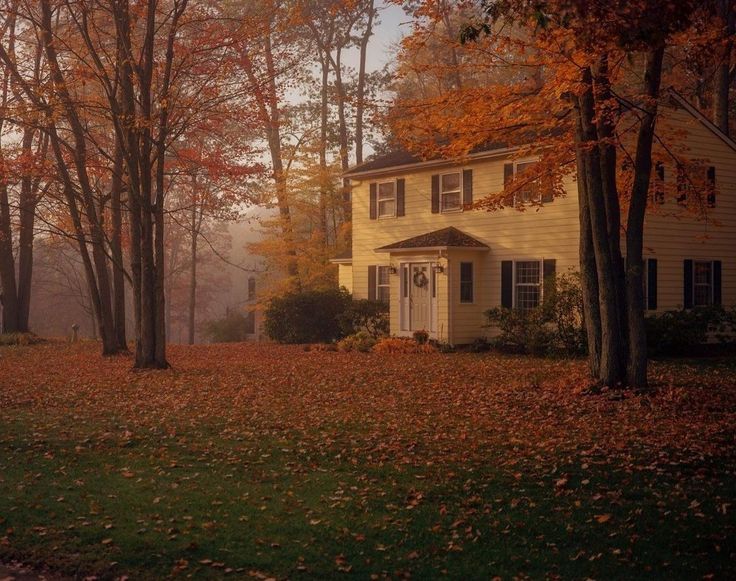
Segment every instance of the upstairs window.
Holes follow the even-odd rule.
[[[680,205],[687,206],[691,199],[695,203],[704,204],[709,208],[715,208],[717,191],[716,184],[716,170],[715,166],[711,166],[705,167],[701,165],[693,164],[684,165],[680,164],[677,169],[677,201]]]
[[[440,199],[441,211],[444,212],[460,210],[462,207],[461,174],[457,172],[455,173],[445,174],[441,175]]]
[[[515,275],[514,304],[517,309],[524,310],[534,309],[540,305],[541,291],[541,282],[540,261],[519,261],[515,263]]]
[[[539,181],[535,179],[523,185],[515,194],[515,204],[519,204],[531,202],[536,202],[540,201],[540,197],[541,191]],[[517,162],[515,165],[515,175],[517,180],[523,180],[523,175],[534,167],[538,163],[535,161],[529,162]]]
[[[376,299],[381,302],[389,303],[390,299],[390,266],[377,266],[376,287]]]
[[[657,204],[663,204],[665,200],[665,168],[663,162],[657,161],[655,165],[653,192],[653,201]]]
[[[396,183],[393,181],[380,183],[378,184],[377,201],[378,213],[378,217],[392,217],[396,215]]]

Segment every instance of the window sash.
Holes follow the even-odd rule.
[[[376,301],[388,303],[390,300],[390,275],[389,266],[378,266],[376,274]]]
[[[451,172],[453,173],[443,174],[440,177],[440,203],[441,211],[450,211],[462,209],[462,177],[461,172]],[[444,178],[452,176],[457,177],[457,183],[456,187],[450,184],[446,186]]]
[[[523,189],[518,190],[514,195],[514,200],[515,204],[541,201],[541,188],[538,180],[533,181],[524,185]],[[525,173],[529,169],[538,163],[538,161],[523,161],[514,163],[514,175],[517,179]]]
[[[516,261],[514,264],[514,305],[517,309],[524,310],[530,310],[538,307],[541,303],[542,288],[541,271],[541,261]]]
[[[474,303],[474,270],[472,262],[460,262],[460,303]]]
[[[396,212],[396,181],[391,181],[389,182],[382,182],[377,185],[377,211],[378,217],[386,217],[395,216]]]
[[[709,306],[713,304],[713,265],[712,261],[694,261],[693,266],[693,306]]]

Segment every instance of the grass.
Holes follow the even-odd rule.
[[[618,400],[578,395],[584,375],[582,364],[486,355],[405,355],[389,358],[362,354],[306,353],[297,348],[229,345],[173,349],[171,371],[133,373],[126,358],[100,359],[91,345],[46,344],[0,351],[0,535],[0,561],[13,558],[49,566],[66,574],[159,579],[170,575],[314,578],[366,577],[537,578],[727,578],[735,575],[734,415],[736,372],[728,361],[659,364],[653,372],[661,388],[655,397]]]

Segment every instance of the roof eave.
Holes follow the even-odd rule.
[[[393,254],[419,252],[433,252],[449,250],[457,250],[480,251],[484,252],[489,250],[489,247],[485,246],[482,247],[478,246],[450,246],[447,245],[443,246],[419,247],[386,248],[382,247],[374,250],[375,253],[389,253]]]
[[[700,111],[694,106],[674,88],[671,87],[667,90],[672,98],[695,118],[733,150],[736,151],[736,141],[735,141],[723,132]]]
[[[328,260],[330,261],[328,262],[335,264],[352,264],[352,258],[333,258]]]
[[[353,171],[358,168],[349,169],[341,175],[345,178],[356,178],[377,177],[399,173],[408,170],[417,168],[424,169],[449,165],[455,165],[460,162],[466,161],[473,161],[498,157],[503,157],[520,149],[520,147],[513,147],[511,148],[503,148],[468,154],[466,156],[444,159],[431,160],[398,165],[373,170],[359,171]]]

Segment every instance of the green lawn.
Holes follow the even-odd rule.
[[[67,574],[156,578],[172,575],[313,578],[380,577],[523,578],[733,578],[736,573],[736,445],[733,428],[736,415],[736,370],[731,362],[661,363],[653,366],[653,379],[660,387],[652,397],[583,396],[583,363],[484,355],[377,355],[307,352],[297,348],[270,346],[208,346],[171,349],[172,371],[131,373],[129,358],[101,359],[93,346],[53,344],[0,349],[0,559],[44,564]]]

